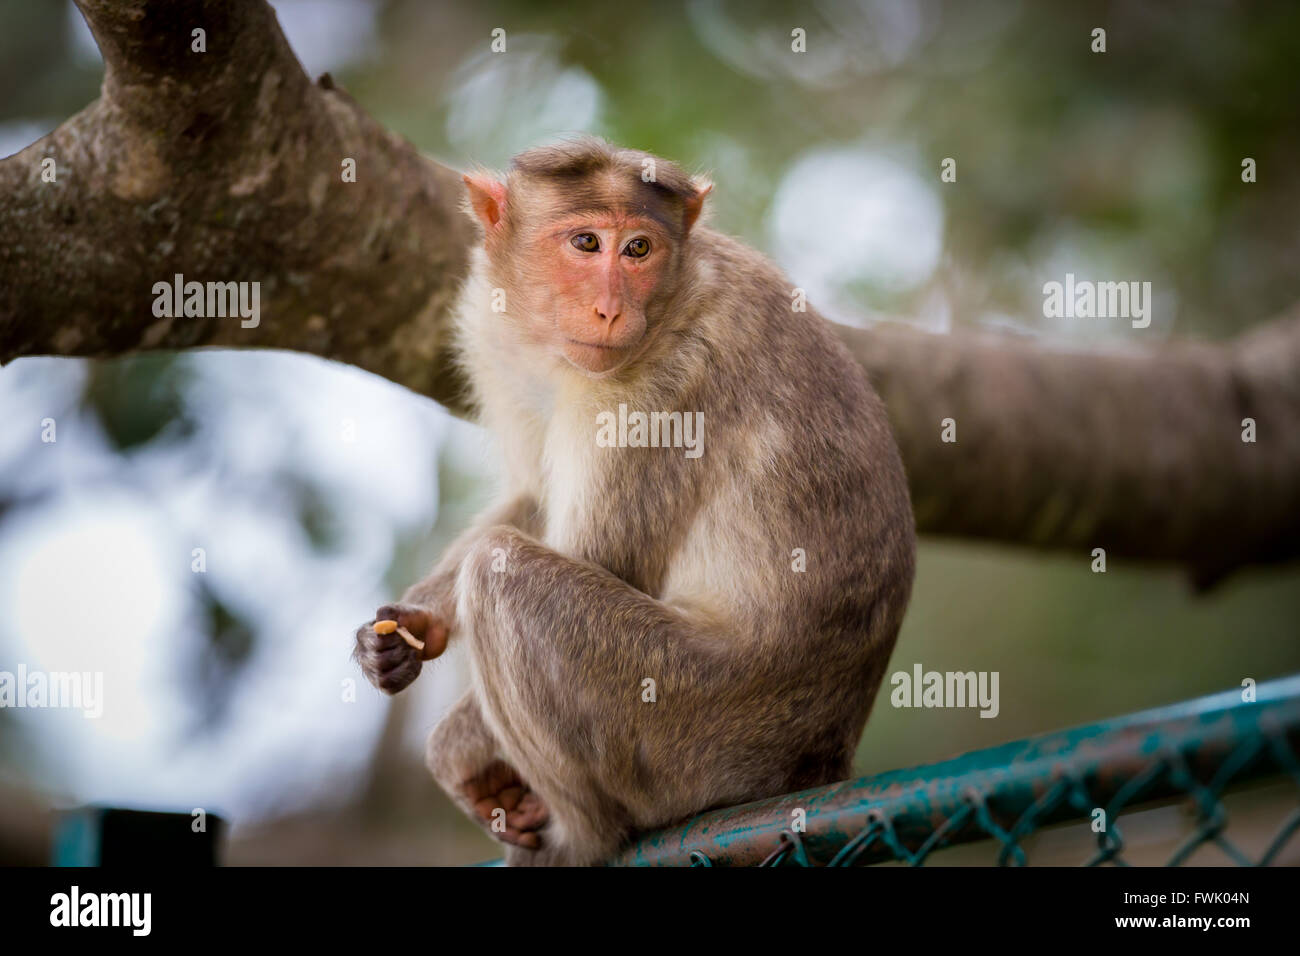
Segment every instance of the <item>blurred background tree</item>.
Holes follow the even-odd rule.
[[[648,6],[394,0],[283,0],[274,4],[288,39],[311,75],[327,70],[380,122],[451,165],[504,166],[521,147],[584,130],[712,172],[714,225],[772,254],[827,316],[847,323],[898,315],[934,330],[983,325],[1082,347],[1118,347],[1172,335],[1224,339],[1300,301],[1300,173],[1296,166],[1300,6],[1214,2],[1179,8],[873,0],[805,5],[704,0]],[[408,694],[388,702],[362,682],[349,700],[351,630],[420,573],[490,494],[493,458],[481,435],[430,402],[356,370],[296,355],[203,353],[110,360],[22,359],[0,371],[0,666],[105,672],[105,716],[0,709],[0,860],[42,859],[47,806],[89,801],[222,811],[234,821],[230,862],[469,862],[497,852],[442,798],[421,767],[421,740],[466,678],[463,658],[438,662]],[[1105,575],[1091,573],[1089,558],[926,539],[910,613],[889,669],[999,670],[1003,705],[996,721],[969,711],[891,709],[884,694],[861,742],[857,768],[865,774],[1299,670],[1300,576],[1293,567],[1247,571],[1196,597],[1176,569],[1111,562]],[[26,146],[97,96],[103,64],[72,3],[0,0],[0,157]],[[1042,283],[1070,271],[1078,276],[1151,280],[1156,290],[1154,325],[1042,319]],[[57,419],[59,442],[42,447],[39,422]],[[957,183],[939,181],[940,162],[956,159]],[[1242,158],[1257,161],[1258,182],[1241,182]],[[1090,51],[1093,28],[1107,30],[1107,53]],[[490,52],[490,33],[507,30],[507,53]],[[790,53],[792,29],[806,31],[807,53]]]

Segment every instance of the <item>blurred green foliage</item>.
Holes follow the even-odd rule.
[[[513,50],[545,49],[558,69],[577,69],[594,81],[602,97],[594,132],[713,172],[718,185],[712,200],[721,226],[762,246],[768,203],[794,158],[815,147],[838,144],[905,144],[922,176],[935,177],[944,156],[959,160],[959,186],[942,189],[947,229],[944,263],[931,285],[901,299],[865,300],[864,305],[909,313],[935,284],[951,290],[956,321],[972,321],[989,312],[1031,317],[1039,311],[1038,284],[1020,281],[1022,268],[1059,241],[1134,275],[1168,277],[1179,303],[1177,333],[1222,337],[1269,318],[1300,299],[1300,174],[1300,126],[1295,119],[1300,83],[1300,6],[1290,3],[1160,5],[973,2],[746,3],[699,0],[637,7],[578,4],[394,2],[383,7],[381,54],[340,74],[342,81],[378,117],[428,151],[458,163],[505,164],[513,141],[508,128],[469,144],[449,138],[447,120],[469,63],[479,72],[495,69],[488,47],[492,28],[505,28]],[[1240,161],[1249,155],[1258,163],[1258,182],[1242,184]],[[805,29],[808,53],[790,53],[790,30]],[[1091,30],[1107,29],[1107,52],[1091,53]]]

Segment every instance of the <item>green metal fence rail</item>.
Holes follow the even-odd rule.
[[[614,862],[618,865],[687,866],[732,866],[747,865],[848,866],[896,860],[919,866],[938,848],[991,838],[994,852],[985,862],[1019,866],[1029,862],[1022,841],[1043,826],[1069,821],[1091,822],[1104,810],[1104,830],[1095,834],[1095,851],[1079,862],[1125,864],[1122,814],[1173,798],[1188,799],[1195,823],[1166,863],[1180,865],[1206,843],[1212,843],[1241,866],[1273,863],[1300,825],[1300,679],[1299,675],[1258,685],[1254,702],[1244,703],[1238,690],[1002,745],[930,765],[872,776],[700,815],[683,825],[646,835]],[[1289,777],[1296,789],[1290,800],[1296,804],[1261,853],[1253,858],[1227,837],[1228,817],[1220,797],[1249,781]]]

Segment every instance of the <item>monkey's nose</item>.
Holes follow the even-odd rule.
[[[613,304],[599,303],[594,308],[595,313],[601,321],[612,325],[621,315],[621,308],[619,304]]]

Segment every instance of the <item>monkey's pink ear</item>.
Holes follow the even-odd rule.
[[[698,219],[702,211],[705,199],[713,189],[713,184],[707,181],[698,184],[696,193],[685,201],[684,208],[685,215],[684,220],[685,231],[689,232]]]
[[[490,176],[481,174],[464,174],[463,180],[468,190],[471,206],[475,214],[482,224],[486,232],[490,232],[499,225],[504,215],[506,200],[506,186]]]

